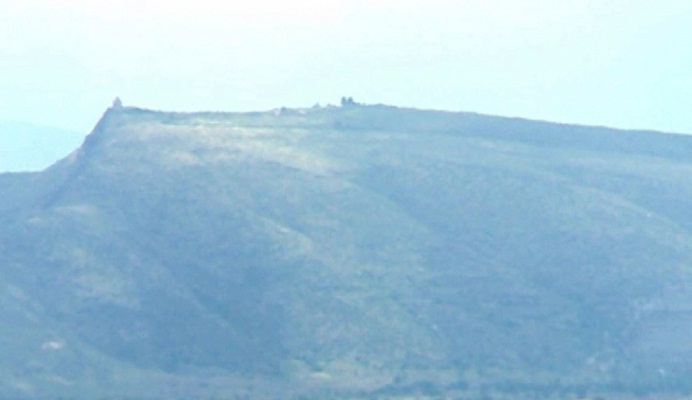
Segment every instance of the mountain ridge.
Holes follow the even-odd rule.
[[[687,286],[692,279],[692,218],[686,206],[692,192],[691,137],[563,125],[469,114],[413,110],[386,106],[353,105],[247,113],[168,113],[129,107],[109,108],[79,150],[40,173],[0,175],[0,267],[7,283],[0,301],[1,320],[26,335],[0,330],[0,349],[9,356],[0,366],[1,396],[10,397],[217,397],[355,398],[448,396],[518,398],[611,394],[681,394],[691,389],[684,378],[691,369],[685,337],[692,329]]]

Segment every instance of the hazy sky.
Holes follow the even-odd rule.
[[[0,120],[24,121],[76,131],[86,135],[116,95],[127,105],[166,110],[257,110],[338,102],[341,96],[353,96],[356,101],[484,113],[629,128],[645,128],[692,133],[692,2],[688,0],[576,0],[499,0],[471,1],[419,0],[189,1],[139,0],[0,0]]]

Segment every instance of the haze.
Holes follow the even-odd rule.
[[[692,49],[692,3],[677,1],[584,1],[569,3],[542,0],[520,1],[328,1],[123,1],[101,2],[69,0],[0,0],[0,121],[22,121],[87,134],[114,97],[119,95],[127,105],[169,110],[254,110],[335,102],[344,94],[367,103],[467,111],[583,124],[692,133],[687,104],[692,103]]]

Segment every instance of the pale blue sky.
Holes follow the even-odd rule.
[[[692,133],[692,1],[648,0],[521,1],[501,0],[471,1],[419,0],[189,1],[139,0],[0,0],[0,121],[24,121],[87,134],[116,95],[127,105],[166,110],[263,110],[281,106],[298,107],[337,102],[341,96],[352,96],[359,102],[466,111],[576,123]]]

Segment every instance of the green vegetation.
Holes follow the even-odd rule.
[[[0,398],[341,398],[348,399],[409,398],[565,398],[591,396],[650,397],[690,394],[692,311],[692,214],[687,210],[692,193],[692,138],[648,132],[629,132],[478,115],[359,105],[345,98],[345,106],[251,113],[166,113],[121,106],[108,111],[77,152],[41,173],[0,175],[0,322]]]

